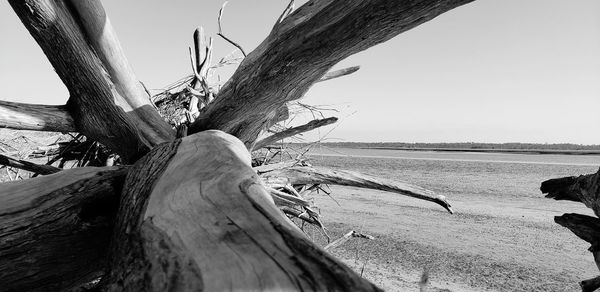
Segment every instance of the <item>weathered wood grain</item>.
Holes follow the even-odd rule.
[[[250,155],[242,142],[230,135],[217,131],[206,131],[181,139],[181,144],[169,143],[158,146],[136,164],[127,179],[120,207],[117,226],[113,239],[110,271],[104,285],[108,291],[220,291],[226,290],[317,291],[374,291],[378,289],[316,246],[276,208],[271,198],[250,166]]]
[[[593,210],[596,215],[600,217],[600,170],[596,173],[592,174],[568,177],[547,180],[542,183],[540,189],[542,193],[547,193],[546,198],[551,198],[557,200],[569,200],[583,203],[587,207]]]
[[[0,100],[0,128],[8,128],[20,130],[35,130],[42,131],[67,132],[75,132],[76,130],[73,119],[64,106],[45,105],[10,102]]]
[[[117,211],[119,194],[128,168],[108,167],[87,167],[65,170],[59,173],[17,182],[1,183],[0,189],[0,291],[60,291],[94,279],[100,275],[105,267],[109,241]]]
[[[269,122],[277,117],[277,111],[288,102],[299,99],[337,63],[351,55],[388,40],[397,35],[426,22],[449,10],[474,0],[426,0],[404,1],[370,0],[326,0],[320,1],[310,0],[276,24],[269,36],[253,51],[244,59],[234,74],[219,92],[219,96],[203,111],[190,128],[190,134],[211,128],[221,130],[240,138],[250,148],[260,133],[273,123]]]
[[[126,160],[133,161],[147,151],[153,146],[174,139],[174,132],[155,110],[145,92],[131,71],[108,19],[99,1],[89,0],[76,1],[62,0],[58,1],[48,0],[10,0],[9,2],[18,16],[45,53],[57,73],[69,91],[70,97],[66,107],[71,116],[78,131],[118,152]]]

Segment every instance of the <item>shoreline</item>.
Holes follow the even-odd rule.
[[[535,154],[546,155],[550,154],[571,155],[600,155],[600,151],[596,150],[557,150],[535,149],[483,149],[461,148],[422,148],[400,147],[343,147],[346,148],[365,149],[382,150],[392,150],[415,151],[420,151],[425,152],[429,151],[434,152],[463,152],[496,153],[525,154]],[[334,148],[339,148],[337,147],[331,147]]]

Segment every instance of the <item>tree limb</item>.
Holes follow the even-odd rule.
[[[208,129],[219,129],[240,138],[249,148],[254,143],[261,131],[270,125],[269,121],[275,118],[277,110],[287,102],[301,98],[313,84],[323,77],[335,64],[351,55],[388,40],[397,35],[430,20],[447,11],[474,0],[440,0],[398,1],[376,0],[329,0],[325,1],[309,1],[276,24],[270,35],[253,51],[244,59],[232,77],[220,91],[219,97],[208,106],[190,128],[190,134]]]
[[[397,193],[403,195],[433,202],[445,208],[448,212],[453,213],[450,205],[443,195],[434,195],[433,192],[417,186],[385,179],[375,177],[355,172],[329,169],[320,167],[296,166],[288,168],[275,170],[261,174],[261,176],[267,186],[275,187],[290,184],[328,184],[348,186],[380,190]]]
[[[74,125],[73,119],[64,106],[43,105],[35,104],[29,104],[4,101],[0,100],[0,128],[8,128],[20,130],[35,130],[42,131],[67,132],[73,132],[77,131]]]
[[[281,140],[306,132],[310,131],[317,128],[332,124],[338,121],[338,117],[329,117],[331,118],[320,119],[316,119],[311,121],[306,124],[299,126],[290,128],[263,139],[257,142],[251,149],[259,149],[263,147],[267,146]]]
[[[123,167],[87,167],[64,170],[59,173],[20,181],[0,184],[0,282],[4,291],[62,291],[90,281],[101,275],[105,265],[108,246],[118,205],[118,198],[128,169]]]
[[[155,110],[144,90],[133,74],[124,55],[109,21],[99,1],[89,0],[80,1],[62,0],[57,1],[47,0],[9,0],[11,6],[44,52],[70,93],[67,109],[73,118],[77,130],[116,151],[126,160],[134,160],[154,145],[174,139],[174,132]]]
[[[55,173],[63,170],[50,165],[40,165],[30,162],[16,159],[0,154],[0,165],[8,166],[44,175]]]

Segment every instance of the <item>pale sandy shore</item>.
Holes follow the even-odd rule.
[[[358,272],[388,291],[419,291],[418,281],[424,269],[428,269],[430,276],[430,291],[579,291],[578,281],[599,275],[588,248],[588,244],[553,222],[553,217],[565,213],[591,214],[590,210],[577,203],[552,201],[544,198],[500,199],[490,202],[484,199],[477,201],[470,197],[454,196],[450,199],[457,214],[450,215],[437,205],[389,193],[354,188],[332,187],[333,196],[337,202],[325,195],[314,196],[315,203],[321,207],[323,219],[333,238],[351,230],[357,230],[377,237],[374,241],[357,239],[331,251]],[[313,238],[318,239],[320,235],[313,231]]]

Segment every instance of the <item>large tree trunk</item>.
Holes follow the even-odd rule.
[[[111,291],[149,291],[200,290],[213,291],[236,290],[305,290],[374,291],[378,289],[309,241],[301,231],[278,210],[250,165],[251,158],[243,143],[234,137],[218,131],[206,131],[156,148],[133,167],[126,181],[111,250],[110,269],[105,285]]]
[[[80,132],[112,149],[128,163],[136,163],[123,186],[126,168],[85,168],[57,173],[29,181],[0,185],[0,290],[62,290],[84,283],[106,271],[102,284],[108,290],[181,291],[245,289],[370,291],[378,289],[309,241],[276,207],[255,171],[251,169],[249,152],[261,131],[288,114],[286,103],[299,98],[340,60],[423,23],[444,12],[474,0],[426,0],[404,1],[368,0],[334,0],[310,1],[278,22],[263,43],[247,56],[215,100],[207,106],[191,127],[191,136],[175,141],[175,133],[157,112],[129,66],[100,2],[95,0],[9,0],[10,4],[44,52],[71,94],[66,106],[29,105],[5,102],[0,103],[0,126],[27,129]],[[346,184],[380,188],[435,202],[450,210],[444,199],[417,187],[373,180],[367,177],[347,173],[337,178]],[[297,168],[295,172],[279,172],[300,181],[306,177]],[[332,178],[322,173],[309,179],[332,183]],[[6,160],[24,167],[36,167],[18,161]],[[56,169],[38,167],[49,173]]]

